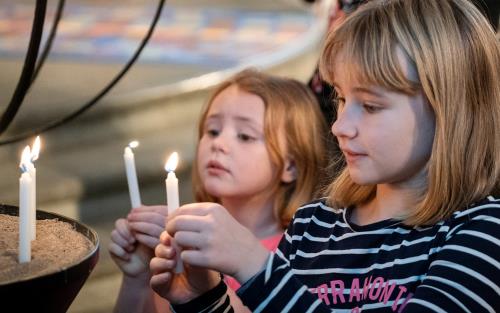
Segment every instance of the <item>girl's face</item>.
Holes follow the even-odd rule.
[[[216,96],[209,109],[204,125],[203,135],[199,142],[197,159],[199,172],[204,187],[208,193],[220,199],[229,198],[239,198],[250,197],[268,191],[272,186],[274,171],[266,145],[264,133],[264,118],[265,108],[263,100],[259,97],[241,90],[235,85],[231,85]]]
[[[424,96],[420,91],[414,96],[387,90],[379,86],[367,86],[361,84],[350,76],[351,70],[340,55],[336,66],[334,86],[339,96],[338,118],[332,126],[332,132],[338,138],[339,144],[347,162],[349,173],[354,182],[361,185],[372,184],[391,184],[409,186],[421,186],[425,181],[425,167],[431,153],[435,126],[434,115]],[[417,79],[415,73],[402,53],[398,50],[399,61],[406,70],[406,76],[413,80]]]

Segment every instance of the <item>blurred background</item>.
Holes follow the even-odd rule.
[[[42,149],[37,163],[37,209],[58,213],[79,220],[97,231],[100,237],[101,249],[99,262],[70,308],[69,313],[111,312],[120,285],[121,275],[107,253],[107,247],[114,220],[127,214],[130,204],[123,161],[123,149],[133,139],[141,143],[134,153],[143,204],[166,203],[164,162],[171,152],[179,151],[180,161],[178,171],[181,203],[191,202],[190,170],[196,142],[195,132],[199,113],[212,87],[241,68],[253,66],[274,74],[285,75],[306,82],[314,70],[326,27],[328,0],[312,5],[300,0],[177,0],[167,1],[154,34],[135,65],[110,93],[89,111],[69,123],[41,135]],[[156,9],[157,1],[135,0],[71,0],[66,3],[53,47],[46,62],[8,131],[0,137],[0,141],[31,129],[43,126],[76,110],[93,97],[117,74],[134,52],[147,30]],[[4,111],[12,95],[21,72],[28,44],[35,4],[34,0],[0,0],[0,112]],[[0,146],[0,203],[18,205],[19,160],[22,149],[32,143],[33,139]],[[49,31],[58,2],[51,0],[48,4],[42,47]]]

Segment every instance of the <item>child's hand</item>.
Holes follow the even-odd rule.
[[[235,277],[240,283],[244,283],[262,269],[270,253],[250,231],[238,223],[221,205],[213,203],[194,203],[182,206],[178,209],[169,218],[166,229],[169,234],[173,235],[176,243],[183,248],[181,255],[182,260],[189,265],[209,268]]]
[[[112,257],[115,262],[124,273],[125,275],[133,277],[143,276],[149,280],[149,263],[154,254],[154,249],[159,242],[159,237],[164,228],[167,211],[167,206],[140,206],[142,207],[132,209],[126,219],[118,219],[115,224],[115,228],[111,234],[111,242],[109,246],[109,250]]]
[[[150,267],[152,274],[150,285],[153,290],[162,297],[168,300],[173,304],[178,304],[185,303],[201,295],[214,287],[221,281],[218,273],[206,269],[189,266],[185,266],[183,272],[179,274],[173,274],[176,264],[176,257],[175,250],[171,245],[171,237],[164,231],[160,237],[160,244],[156,247],[155,252],[156,257],[151,260]]]
[[[137,244],[136,240],[131,232],[129,224],[126,219],[118,219],[115,223],[115,228],[111,234],[111,242],[108,247],[111,257],[125,275],[133,277],[138,277],[140,276],[149,277],[149,271],[148,264],[153,254],[153,250],[141,244]]]
[[[142,206],[131,210],[127,217],[127,220],[131,229],[132,230],[137,241],[153,250],[158,244],[160,235],[165,228],[165,221],[167,213],[167,206],[161,206]]]

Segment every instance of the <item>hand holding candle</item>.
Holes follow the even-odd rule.
[[[178,162],[178,153],[174,151],[170,156],[165,165],[165,169],[168,173],[167,178],[165,181],[166,186],[167,198],[168,213],[169,215],[175,211],[179,207],[179,203],[178,180],[174,172],[177,166]],[[172,244],[177,254],[177,262],[175,270],[175,273],[179,273],[183,272],[183,266],[182,262],[180,258],[180,250],[173,240]]]
[[[141,206],[141,201],[136,171],[134,153],[133,155],[132,149],[135,148],[139,145],[139,141],[131,141],[124,151],[124,159],[127,179],[131,204],[132,208],[136,208]]]
[[[31,213],[30,213],[32,206],[31,204],[32,200],[32,184],[33,182],[29,173],[28,172],[28,165],[30,163],[30,149],[28,145],[23,151],[21,159],[20,167],[23,173],[22,174],[19,181],[19,244],[18,259],[19,263],[31,262]]]

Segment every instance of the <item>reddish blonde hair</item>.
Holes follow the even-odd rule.
[[[321,173],[325,166],[325,144],[326,126],[315,97],[306,85],[295,80],[268,75],[253,69],[248,69],[240,72],[217,87],[212,94],[204,108],[198,126],[198,141],[203,135],[204,125],[211,105],[216,96],[230,86],[236,85],[240,90],[259,96],[263,101],[265,106],[264,129],[265,140],[272,164],[275,168],[280,169],[284,167],[285,157],[290,157],[294,162],[297,174],[294,183],[281,183],[281,171],[274,178],[274,215],[284,228],[288,225],[296,209],[313,198],[318,187]],[[207,193],[203,186],[196,163],[195,161],[192,172],[193,180],[193,187],[196,201],[202,201],[219,202],[216,198]],[[279,138],[280,130],[282,130],[286,140],[285,145],[287,151],[283,151]]]

